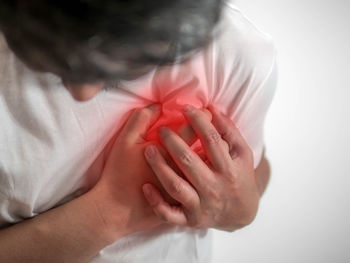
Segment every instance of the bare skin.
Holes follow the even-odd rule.
[[[101,178],[95,186],[89,192],[70,202],[0,231],[0,262],[54,262],[86,262],[106,246],[125,236],[135,232],[152,228],[162,223],[155,215],[142,195],[141,187],[144,182],[150,180],[157,185],[156,181],[142,154],[147,143],[141,141],[143,135],[157,118],[160,112],[153,107],[148,107],[135,110],[124,126],[113,144],[102,172]]]
[[[160,174],[154,174],[151,169],[152,165],[143,158],[143,154],[146,148],[151,142],[142,141],[142,136],[157,118],[159,112],[154,106],[142,109],[135,110],[108,151],[108,156],[99,181],[89,192],[70,202],[0,231],[0,259],[4,262],[86,262],[96,255],[100,250],[124,236],[143,230],[149,229],[165,222],[172,223],[180,223],[169,220],[163,220],[173,218],[162,214],[161,208],[158,212],[160,201],[168,203],[168,199],[164,197],[166,193],[158,190],[167,187],[162,178],[157,182],[155,175],[160,178]],[[264,191],[269,177],[266,163],[264,157],[255,172],[255,181],[252,177],[251,156],[246,161],[242,160],[241,173],[249,175],[251,184],[255,182],[256,186],[246,184],[253,189],[257,188],[260,194]],[[253,212],[243,212],[245,220],[239,220],[225,225],[225,220],[215,225],[202,214],[203,210],[198,210],[198,205],[193,210],[199,215],[190,225],[197,226],[211,226],[231,230],[238,225],[250,223]],[[201,127],[197,129],[190,120],[192,126],[186,125],[180,130],[178,139],[185,143],[191,144],[196,136],[200,135]],[[83,99],[92,98],[101,89],[101,85],[79,90],[76,86],[73,90],[74,97]],[[159,199],[148,196],[151,206],[147,202],[142,193],[142,186],[146,184],[152,185],[157,192]],[[177,144],[167,142],[168,146],[164,149],[157,144],[158,150],[162,155],[163,160],[170,157],[165,150],[169,151],[171,157]],[[199,159],[204,162],[206,158],[198,152]],[[246,211],[256,211],[254,204],[250,209],[242,209]],[[210,207],[207,203],[207,214],[211,214]],[[167,140],[175,138],[173,134],[167,136]],[[182,205],[183,199],[175,197]],[[119,180],[123,181],[123,185],[117,182]],[[172,197],[173,191],[168,191]],[[121,198],[118,193],[124,193]],[[208,175],[210,170],[205,170]],[[131,171],[128,167],[134,167]],[[206,120],[210,119],[207,114]],[[183,224],[188,222],[179,222]]]
[[[78,101],[87,101],[91,99],[98,94],[99,91],[104,88],[105,83],[103,82],[99,82],[91,84],[78,84],[66,83],[63,81],[64,84],[67,89],[71,94],[74,99]]]
[[[253,221],[256,215],[261,192],[257,183],[253,163],[253,154],[236,127],[228,118],[218,112],[211,105],[211,111],[213,115],[213,124],[209,121],[203,113],[189,105],[185,110],[184,114],[199,138],[205,151],[208,161],[204,161],[176,134],[168,128],[162,128],[161,135],[162,143],[186,178],[179,176],[166,162],[155,147],[151,145],[146,148],[145,155],[149,164],[162,185],[171,196],[182,205],[171,205],[166,202],[157,188],[150,183],[143,186],[144,193],[155,213],[166,223],[199,228],[215,228],[228,231],[233,231],[249,224]]]

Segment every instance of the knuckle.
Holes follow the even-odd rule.
[[[159,211],[155,211],[160,220],[164,222],[168,222],[169,220],[169,216],[165,213]]]
[[[188,153],[188,152],[184,152],[179,155],[179,159],[182,164],[187,166],[191,166],[192,162],[193,164],[193,159],[191,155],[191,154]]]
[[[228,150],[232,160],[236,159],[239,155],[238,151],[238,147],[234,146],[236,145],[231,144],[228,146],[229,148]]]
[[[187,222],[187,226],[195,228],[198,227],[200,227],[201,224],[203,224],[203,211],[199,210],[198,206],[197,208],[190,209],[186,216]]]
[[[249,146],[244,147],[240,146],[242,147],[237,146],[235,150],[235,151],[230,152],[232,159],[236,159],[236,163],[240,166],[245,167],[250,167],[254,166],[254,155],[252,151]]]
[[[208,197],[210,198],[211,202],[212,202],[217,206],[221,204],[222,202],[222,197],[220,193],[220,192],[215,189],[215,190],[211,188],[211,189],[208,190]]]
[[[184,198],[184,202],[188,208],[193,209],[191,210],[195,210],[198,206],[198,203],[196,199],[197,198],[195,198],[191,196],[188,196]]]
[[[233,191],[237,191],[235,190],[239,189],[240,185],[239,179],[237,173],[233,172],[230,170],[226,172],[225,171],[227,183],[228,184],[227,186]]]
[[[212,226],[211,221],[212,223],[213,212],[212,208],[208,206],[200,206],[202,207],[198,208],[191,213],[189,215],[187,219],[188,224],[190,227],[197,228],[207,228]]]
[[[218,132],[214,130],[211,130],[209,131],[204,135],[204,139],[207,144],[219,144],[220,140],[221,142],[221,137],[219,133]]]
[[[166,222],[171,222],[171,218],[169,214],[168,213],[164,213],[162,216],[162,220]]]
[[[235,139],[235,135],[233,131],[230,129],[229,128],[225,129],[222,133],[222,138],[230,145],[231,143],[232,145]]]
[[[181,195],[183,192],[183,187],[180,182],[178,182],[174,181],[170,183],[169,187],[169,191],[174,194],[177,195]]]
[[[196,228],[200,227],[200,221],[198,217],[194,216],[193,216],[189,218],[188,219],[188,226],[192,228]]]
[[[212,169],[214,169],[220,173],[225,171],[227,170],[228,162],[226,157],[227,156],[223,157],[219,160],[216,160],[215,164],[215,168],[212,168],[213,166],[210,161],[211,160],[208,160],[209,166]]]
[[[198,207],[198,202],[196,198],[191,194],[187,194],[180,197],[182,198],[182,202],[185,207],[192,211],[196,210]]]

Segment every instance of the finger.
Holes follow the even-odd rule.
[[[148,129],[157,119],[160,115],[161,111],[159,104],[152,104],[146,107],[138,109],[135,109],[127,121],[120,135],[127,143],[141,143],[145,141],[145,137]]]
[[[156,145],[157,148],[160,153],[164,159],[165,161],[170,167],[174,172],[183,178],[184,178],[184,176],[182,172],[173,160],[167,151],[160,145]],[[145,144],[147,145],[145,146],[153,144],[153,142],[149,142]]]
[[[196,153],[174,132],[166,127],[162,127],[160,130],[160,137],[163,144],[166,149],[178,167],[179,167],[186,177],[195,188],[200,196],[207,188],[208,183],[212,180],[212,172]]]
[[[232,159],[236,158],[239,155],[243,154],[250,149],[248,145],[238,129],[233,122],[233,121],[217,110],[213,105],[209,105],[208,108],[212,112],[213,118],[212,122],[215,127],[222,137],[228,144],[229,148],[229,152]]]
[[[193,150],[205,163],[207,160],[207,158],[204,151],[202,147],[199,146],[193,149]]]
[[[177,225],[181,225],[183,226],[187,224],[187,219],[185,214],[181,207],[175,206],[171,206],[166,202],[157,188],[150,184],[145,184],[142,188],[143,191],[146,199],[150,205],[157,216],[165,222]]]
[[[190,146],[198,139],[192,127],[187,123],[179,129],[178,133],[181,138]]]
[[[195,133],[193,129],[189,123],[187,121],[178,131],[179,136],[189,145],[191,146],[198,138]],[[208,119],[210,121],[212,120],[212,116],[211,112],[206,109],[201,109],[205,115]]]
[[[148,163],[163,187],[170,196],[180,203],[187,209],[194,212],[194,211],[198,210],[199,204],[199,199],[198,195],[192,186],[185,180],[179,176],[171,169],[157,149],[154,145],[148,145],[145,150],[145,156]]]
[[[184,110],[184,114],[199,138],[206,153],[209,161],[216,170],[221,171],[225,169],[227,162],[231,159],[228,153],[228,148],[227,143],[223,140],[213,124],[205,118],[202,112],[191,106],[187,105]]]

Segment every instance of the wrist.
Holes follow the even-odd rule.
[[[46,255],[54,255],[58,250],[64,262],[85,262],[97,254],[101,250],[118,239],[118,233],[111,233],[99,215],[90,195],[89,192],[73,200],[49,210],[29,220],[24,222],[24,224],[33,224],[28,228],[35,240],[40,240],[43,244],[41,245],[47,249],[41,252]],[[30,233],[25,235],[30,237]],[[43,260],[48,263],[49,260]]]
[[[126,228],[123,224],[122,216],[123,216],[122,211],[118,211],[113,204],[108,204],[103,197],[103,194],[98,192],[95,187],[81,197],[82,201],[89,211],[88,213],[91,217],[90,221],[94,222],[95,229],[99,234],[103,240],[107,243],[107,245],[111,244],[124,236],[126,236],[128,232]]]

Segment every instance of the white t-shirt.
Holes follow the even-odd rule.
[[[131,110],[136,107],[142,107],[153,102],[162,102],[164,115],[159,124],[170,124],[169,120],[181,123],[183,116],[178,110],[180,106],[189,103],[197,107],[205,107],[211,102],[234,121],[254,153],[254,166],[258,166],[263,150],[263,129],[264,119],[273,96],[276,84],[275,63],[275,49],[270,37],[260,31],[231,3],[227,3],[224,8],[221,20],[217,27],[223,31],[211,44],[184,64],[154,70],[146,75],[134,81],[124,81],[119,88],[102,91],[92,100],[82,103],[74,101],[59,79],[54,74],[33,72],[14,56],[8,48],[4,38],[0,35],[0,229],[44,212],[53,207],[68,201],[83,193],[97,180],[89,168],[108,141],[126,119]],[[178,227],[162,226],[152,230],[134,234],[118,241],[102,250],[91,262],[95,263],[124,262],[185,262],[210,262],[210,231]]]

